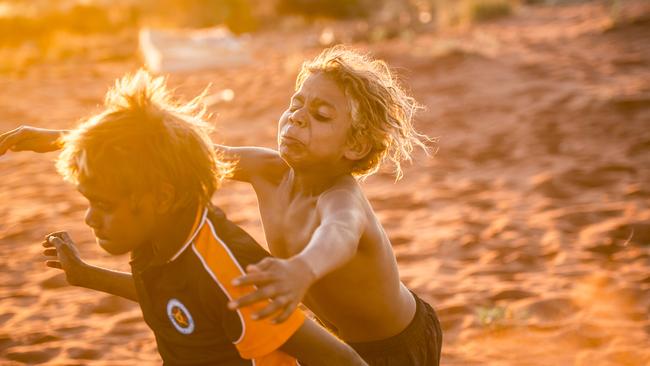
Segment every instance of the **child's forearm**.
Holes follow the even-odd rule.
[[[357,251],[360,235],[358,231],[343,223],[328,223],[320,226],[314,233],[309,243],[301,253],[293,258],[303,262],[309,268],[316,280],[321,278],[344,265],[354,257]]]
[[[84,270],[83,282],[78,284],[79,286],[107,293],[125,298],[137,302],[138,300],[134,281],[131,273],[117,271],[95,266],[88,265]]]
[[[46,151],[54,151],[58,150],[62,148],[62,144],[61,140],[66,134],[70,133],[70,130],[44,129],[38,128],[29,128],[40,133],[42,138],[40,140],[44,146],[34,146],[35,150]],[[37,141],[40,139],[37,137],[32,140]]]

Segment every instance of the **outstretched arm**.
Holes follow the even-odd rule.
[[[68,130],[59,130],[45,129],[27,126],[21,126],[13,130],[7,132],[0,135],[0,156],[4,155],[8,150],[17,151],[32,151],[42,153],[57,150],[61,148],[59,140]]]
[[[357,366],[367,365],[359,355],[348,345],[338,340],[324,329],[307,318],[304,323],[284,345],[280,347],[282,351],[294,357],[304,363],[315,366],[322,365],[353,365]]]
[[[237,163],[232,179],[252,183],[258,178],[267,179],[273,179],[279,175],[286,166],[275,150],[258,147],[231,147],[215,144],[214,149],[221,154],[222,158]],[[8,151],[32,151],[41,153],[55,151],[63,147],[59,139],[70,131],[66,130],[45,129],[28,126],[21,126],[13,130],[0,134],[0,157]]]
[[[357,252],[358,246],[366,226],[368,216],[361,196],[347,190],[339,189],[324,194],[318,202],[317,209],[321,219],[321,223],[302,252],[291,259],[303,261],[317,279],[321,278],[342,266],[354,257]]]
[[[274,180],[281,176],[282,168],[286,169],[286,165],[279,155],[277,151],[271,149],[259,147],[231,147],[215,144],[214,146],[216,151],[221,154],[224,159],[236,163],[234,174],[231,178],[235,180],[246,182],[254,184],[257,179]]]
[[[317,208],[321,219],[321,223],[302,252],[290,259],[266,258],[256,264],[247,267],[247,274],[236,280],[236,285],[258,285],[257,290],[230,303],[231,308],[244,307],[260,301],[271,299],[270,304],[255,314],[257,318],[263,318],[280,313],[273,319],[278,322],[284,322],[301,301],[311,285],[328,274],[342,266],[354,257],[367,222],[367,217],[361,196],[347,190],[340,189],[325,193],[319,200]]]
[[[66,279],[70,285],[83,287],[100,291],[126,298],[133,301],[138,301],[134,282],[131,273],[117,271],[90,265],[85,262],[80,258],[77,248],[66,232],[56,232],[48,235],[42,244],[45,248],[43,252],[45,256],[49,258],[46,262],[47,266],[54,268],[62,269],[66,275]]]

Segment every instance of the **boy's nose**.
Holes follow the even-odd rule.
[[[94,229],[98,228],[98,224],[99,222],[95,216],[94,211],[92,208],[88,208],[86,211],[84,219],[85,223],[90,227]]]
[[[289,116],[289,122],[294,125],[301,127],[305,127],[306,123],[304,112],[302,112],[302,108],[295,111],[291,114]]]

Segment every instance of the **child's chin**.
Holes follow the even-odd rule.
[[[295,152],[291,151],[280,151],[280,156],[290,167],[295,168],[299,166],[300,166],[302,160],[300,156]]]
[[[96,240],[99,246],[105,251],[112,255],[119,255],[124,254],[128,252],[128,250],[121,247],[117,245],[113,242],[109,240],[104,239],[96,238]]]

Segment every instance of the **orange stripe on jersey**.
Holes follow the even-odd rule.
[[[239,315],[242,322],[242,334],[235,344],[241,356],[247,359],[255,359],[255,364],[260,366],[273,365],[296,365],[296,360],[279,351],[273,353],[290,338],[303,323],[305,318],[303,313],[299,310],[295,311],[286,321],[280,324],[273,324],[270,319],[253,320],[251,315],[263,308],[269,302],[261,302],[238,310]],[[197,254],[220,287],[231,301],[254,291],[255,286],[248,286],[236,287],[231,284],[234,279],[241,276],[245,273],[231,251],[216,233],[209,219],[204,224],[194,241],[194,247]]]

